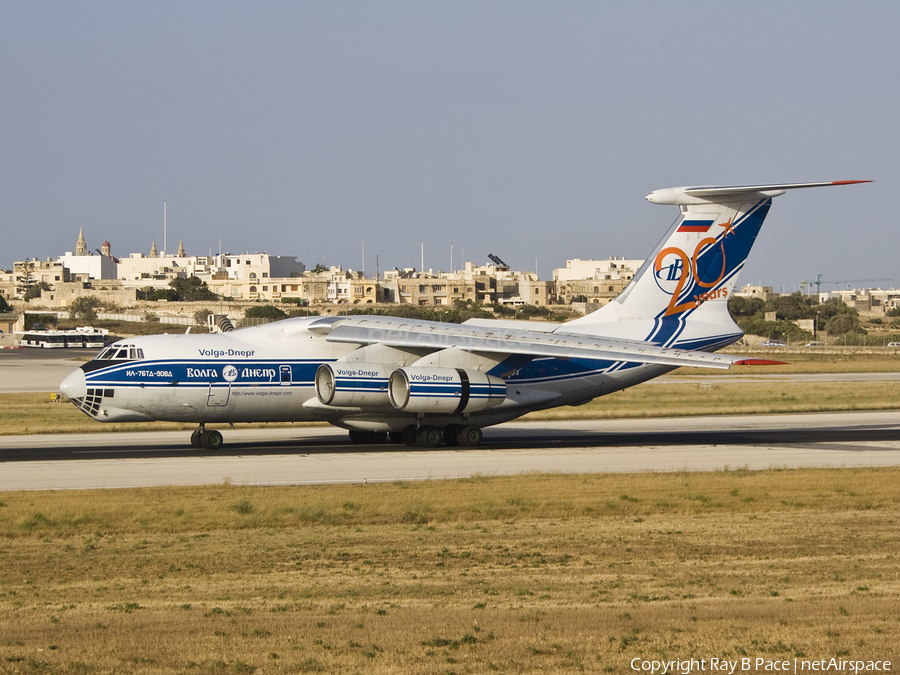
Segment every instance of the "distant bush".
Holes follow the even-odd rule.
[[[82,296],[75,299],[69,306],[69,315],[72,320],[81,320],[87,322],[94,322],[97,318],[96,309],[103,303],[95,296]]]
[[[208,321],[208,317],[212,315],[211,311],[205,308],[193,312],[193,317],[196,324],[203,326],[207,325]]]
[[[274,305],[264,304],[262,305],[254,306],[247,309],[244,314],[244,318],[278,320],[287,318],[287,313]]]

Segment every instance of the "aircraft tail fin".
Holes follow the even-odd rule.
[[[791,189],[860,183],[871,181],[834,181],[829,182],[739,186],[714,186],[667,188],[652,192],[645,198],[652,203],[680,206],[681,214],[623,292],[613,301],[595,312],[560,327],[559,332],[586,333],[602,332],[617,337],[651,341],[659,345],[712,350],[741,339],[742,333],[730,318],[727,309],[727,299],[732,293],[741,270],[775,197]]]

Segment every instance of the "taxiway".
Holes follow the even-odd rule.
[[[349,442],[345,431],[324,427],[224,431],[226,445],[215,455],[189,447],[188,432],[110,433],[0,437],[0,491],[21,490],[110,488],[229,483],[251,485],[313,484],[461,478],[476,475],[506,475],[533,472],[585,473],[653,471],[703,471],[741,468],[894,466],[900,464],[900,411],[748,416],[724,416],[660,419],[547,422],[515,422],[486,429],[483,447],[424,450],[395,444],[356,445]]]

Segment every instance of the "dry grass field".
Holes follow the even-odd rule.
[[[900,468],[573,476],[537,475],[359,486],[252,488],[231,485],[145,490],[2,493],[0,499],[0,673],[580,673],[628,673],[631,659],[823,659],[900,660]]]

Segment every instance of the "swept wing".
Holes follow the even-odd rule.
[[[537,358],[582,358],[634,363],[727,369],[734,365],[748,365],[761,362],[759,360],[706,352],[658,347],[648,342],[622,340],[562,333],[545,333],[501,327],[495,329],[386,317],[328,317],[311,325],[310,330],[326,334],[327,341],[365,345],[377,344],[400,348],[417,348],[437,351],[453,347],[466,352],[505,355],[521,355]]]

